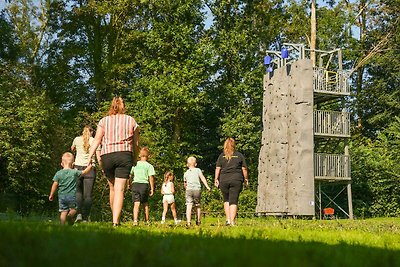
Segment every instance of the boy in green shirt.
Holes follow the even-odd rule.
[[[72,153],[66,151],[62,157],[61,165],[63,168],[56,173],[53,179],[53,183],[51,189],[49,197],[49,201],[53,201],[55,193],[58,187],[59,208],[60,214],[60,222],[63,226],[67,220],[70,225],[72,225],[74,221],[74,217],[76,213],[76,184],[77,180],[80,176],[88,173],[91,168],[91,164],[82,171],[77,170],[73,169],[74,161],[74,157]]]
[[[145,220],[147,223],[149,219],[149,212],[148,197],[153,195],[154,189],[154,178],[155,172],[154,168],[151,164],[147,162],[149,155],[149,150],[146,146],[140,150],[139,156],[140,158],[135,167],[134,165],[131,170],[131,175],[129,181],[130,186],[132,178],[133,175],[132,194],[132,199],[134,203],[133,211],[133,215],[134,225],[138,225],[138,218],[141,204],[145,205],[144,206]]]

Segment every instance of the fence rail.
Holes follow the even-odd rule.
[[[345,95],[350,95],[350,87],[348,83],[348,77],[347,73],[343,71],[339,71],[335,72],[326,70],[325,68],[321,68],[315,67],[314,70],[313,88],[314,92],[327,93]]]
[[[320,110],[314,110],[314,135],[325,136],[350,137],[350,114],[347,112],[328,111]]]
[[[350,157],[347,155],[331,154],[319,153],[314,154],[314,171],[315,179],[322,180],[351,180]]]

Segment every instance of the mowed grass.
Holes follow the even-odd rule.
[[[222,266],[400,266],[400,219],[394,218],[359,220],[329,220],[331,221],[257,218],[251,219],[239,219],[237,227],[225,227],[222,218],[205,218],[201,226],[187,228],[183,225],[175,226],[171,221],[165,225],[155,222],[148,225],[141,224],[135,228],[130,221],[117,228],[112,228],[110,223],[92,223],[75,225],[71,227],[62,227],[56,222],[21,220],[0,220],[0,266]]]

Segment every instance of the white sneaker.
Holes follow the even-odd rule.
[[[165,224],[165,220],[161,220],[161,224]]]
[[[78,214],[76,218],[75,223],[78,223],[82,221],[82,214]]]
[[[177,225],[181,223],[181,220],[175,220],[175,225]]]

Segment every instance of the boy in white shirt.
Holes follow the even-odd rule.
[[[195,157],[192,156],[187,159],[187,163],[188,169],[184,175],[184,186],[186,190],[186,203],[187,209],[186,207],[187,226],[191,226],[191,213],[193,204],[196,208],[196,212],[197,216],[196,225],[200,225],[201,211],[200,205],[201,195],[201,185],[200,180],[201,180],[209,192],[211,190],[208,184],[206,179],[199,168],[196,168],[197,165]]]

